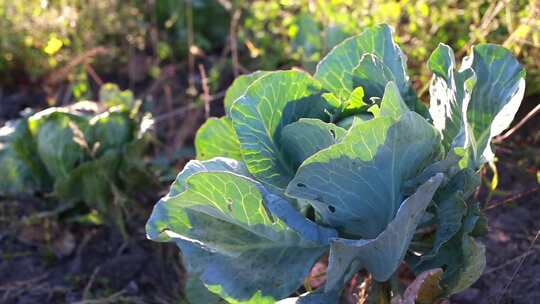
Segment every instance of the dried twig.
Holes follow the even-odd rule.
[[[503,44],[504,47],[509,48],[513,46],[514,51],[518,54],[520,54],[522,49],[522,45],[529,44],[529,41],[519,38],[522,34],[524,29],[528,34],[534,30],[534,24],[538,19],[540,15],[540,2],[535,0],[531,0],[529,3],[529,9],[528,7],[529,14],[525,18],[515,29],[509,28],[511,33]],[[511,22],[509,22],[510,27],[511,26]]]
[[[191,110],[188,115],[185,115],[182,120],[182,123],[179,129],[176,133],[174,138],[172,147],[180,147],[184,145],[186,141],[193,136],[200,125],[199,123],[200,113],[196,107],[195,109]]]
[[[165,102],[166,111],[169,113],[173,111],[174,107],[174,104],[172,96],[172,91],[170,85],[166,84],[163,86],[163,90]],[[176,119],[172,116],[171,115],[167,121],[168,129],[169,136],[172,136],[172,133],[176,131],[177,127],[176,126]]]
[[[477,41],[478,37],[486,37],[493,29],[491,25],[493,21],[502,10],[506,6],[510,3],[510,0],[504,0],[500,1],[493,1],[488,8],[484,14],[480,22],[479,29],[480,35],[473,35],[466,45],[458,52],[456,56],[459,57],[463,56],[472,45]]]
[[[499,304],[502,299],[503,299],[505,294],[515,278],[518,274],[522,266],[528,255],[524,255],[521,259],[519,263],[511,277],[509,281],[505,286],[498,299],[496,303]],[[540,229],[539,229],[536,234],[534,238],[526,252],[533,251],[534,246],[540,235]]]
[[[186,0],[186,17],[187,29],[188,59],[188,87],[189,85],[188,91],[195,92],[195,60],[193,51],[194,47],[194,42],[193,21],[193,17],[192,0]]]
[[[238,47],[237,35],[237,31],[238,25],[241,15],[241,10],[237,8],[231,15],[231,19],[229,31],[229,40],[231,52],[233,71],[234,76],[237,77],[240,73],[240,66],[238,58],[238,52],[237,45]]]
[[[159,123],[165,120],[175,116],[184,114],[185,112],[190,110],[197,109],[201,106],[200,104],[192,103],[190,103],[174,110],[163,114],[157,115],[154,119],[155,123]],[[223,98],[225,94],[225,91],[222,91],[210,96],[209,97],[210,102],[220,98]]]
[[[158,64],[160,62],[160,58],[158,50],[159,48],[159,31],[157,18],[157,14],[151,13],[150,16],[150,27],[149,34],[150,40],[152,44],[154,55],[154,64]],[[147,8],[149,12],[155,12],[156,10],[156,0],[148,0],[147,3],[148,7]]]
[[[89,243],[92,238],[96,235],[96,230],[93,228],[90,232],[85,234],[82,241],[80,243],[75,254],[75,258],[73,264],[72,262],[71,271],[75,272],[79,270],[82,258],[82,254],[84,250]]]
[[[61,100],[60,106],[61,105],[65,106],[69,103],[71,98],[74,85],[74,82],[70,82],[66,87],[65,85],[65,91],[63,92],[63,96],[61,99],[57,98],[55,99],[57,100]]]
[[[535,108],[528,113],[521,121],[502,135],[496,138],[495,138],[493,142],[498,143],[499,143],[505,140],[511,136],[520,128],[527,122],[537,114],[540,112],[540,104],[538,104]]]
[[[154,118],[154,122],[157,123],[161,122],[172,117],[183,114],[187,111],[198,108],[201,106],[195,103],[191,103],[186,105],[169,112],[159,115]]]
[[[162,86],[167,83],[167,81],[175,76],[177,70],[182,69],[185,63],[181,63],[177,64],[170,64],[165,66],[161,68],[161,71],[158,78],[152,82],[152,84],[141,94],[142,98],[146,98],[153,94],[157,93]]]
[[[83,291],[83,300],[85,300],[89,298],[90,296],[90,291],[97,275],[99,272],[101,268],[101,265],[100,265],[96,267],[95,268],[92,274]]]
[[[87,62],[85,62],[84,66],[87,72],[96,83],[97,84],[100,86],[101,86],[105,83],[103,81],[96,72],[91,65]]]
[[[66,203],[60,205],[54,209],[49,211],[44,211],[32,214],[27,217],[23,217],[21,221],[23,225],[28,225],[35,222],[37,220],[43,219],[45,218],[54,217],[67,210],[73,207],[75,205],[72,203]]]
[[[540,187],[536,187],[529,190],[515,194],[509,196],[499,201],[492,203],[487,203],[485,208],[484,206],[483,211],[489,210],[494,208],[522,198],[532,194],[540,191]]]
[[[28,280],[12,282],[5,285],[0,285],[0,292],[4,292],[4,293],[1,299],[3,302],[8,300],[10,296],[16,297],[21,294],[22,294],[30,289],[35,291],[36,290],[44,287],[43,284],[37,284],[48,277],[50,273],[45,273],[39,276]],[[14,296],[11,294],[15,294]]]
[[[525,257],[526,257],[534,252],[534,251],[530,250],[532,251],[527,251],[520,255],[515,257],[496,267],[494,267],[485,271],[482,275],[487,275],[505,268],[506,267],[518,261],[519,261]]]
[[[123,300],[124,300],[125,302],[126,298],[122,296],[126,293],[125,289],[120,291],[115,293],[107,297],[103,298],[87,300],[77,301],[78,302],[73,302],[73,304],[108,304],[117,303]]]
[[[50,274],[46,273],[45,273],[37,277],[27,280],[21,281],[17,281],[4,285],[0,285],[0,291],[3,291],[16,287],[20,288],[24,286],[28,286],[33,285],[40,281],[44,279]]]
[[[208,119],[210,115],[210,105],[211,99],[208,84],[208,79],[206,75],[206,72],[203,65],[199,63],[199,70],[201,77],[203,91],[203,95],[202,97],[204,102],[205,118]]]
[[[49,75],[45,81],[45,85],[51,86],[59,83],[65,79],[68,76],[72,69],[81,64],[87,62],[91,58],[109,52],[109,49],[102,47],[96,47],[96,48],[89,50],[82,54],[75,57],[63,67],[61,69],[54,71]]]

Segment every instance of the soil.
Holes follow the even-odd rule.
[[[519,303],[540,303],[540,243],[537,239],[532,245],[540,230],[540,223],[538,219],[540,215],[540,192],[511,206],[503,206],[487,211],[490,230],[485,242],[487,255],[487,266],[480,280],[463,293],[453,297],[452,303],[465,303],[469,304],[478,303],[498,303],[502,304]]]
[[[148,201],[144,207],[145,213],[136,218],[130,219],[129,240],[125,240],[113,229],[101,226],[59,221],[56,216],[48,213],[51,202],[46,198],[23,197],[11,199],[0,199],[0,303],[28,304],[65,303],[180,303],[185,273],[180,262],[179,252],[173,244],[158,244],[145,239],[144,224],[154,202]],[[537,240],[540,229],[540,192],[536,175],[540,154],[539,120],[529,122],[508,140],[497,147],[499,178],[498,193],[490,196],[485,185],[477,196],[483,204],[489,223],[489,234],[483,239],[487,249],[487,266],[483,275],[471,288],[451,298],[451,303],[473,304],[480,303],[540,303],[540,240]],[[532,97],[522,108],[518,117],[523,117],[537,102]],[[0,118],[8,119],[15,115],[8,110],[4,110]],[[486,178],[490,178],[492,174],[486,173]]]
[[[47,215],[35,209],[47,204],[38,199],[26,199],[5,200],[1,202],[0,243],[0,303],[34,304],[41,303],[180,303],[185,272],[181,264],[178,250],[171,244],[159,244],[146,240],[143,224],[137,229],[131,225],[129,240],[124,240],[116,230],[101,226],[74,224],[57,224],[57,219],[44,217],[36,220],[36,214]],[[134,223],[144,223],[143,219],[135,219]],[[96,302],[84,302],[91,299],[100,301]]]

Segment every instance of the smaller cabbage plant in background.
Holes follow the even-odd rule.
[[[106,84],[100,89],[100,102],[83,101],[67,107],[53,107],[7,123],[0,130],[0,195],[10,195],[42,193],[49,193],[63,203],[77,208],[83,202],[83,209],[97,211],[100,217],[110,223],[115,224],[126,237],[124,219],[130,198],[128,193],[147,185],[151,179],[143,161],[143,157],[151,138],[149,132],[152,125],[151,116],[139,114],[140,102],[134,99],[131,91],[120,91],[116,85]]]

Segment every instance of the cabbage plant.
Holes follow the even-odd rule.
[[[98,211],[100,217],[111,223],[115,223],[125,235],[124,224],[125,202],[129,200],[129,193],[148,184],[149,176],[143,160],[144,153],[150,139],[148,131],[151,124],[151,117],[141,118],[139,111],[139,102],[134,99],[131,91],[121,91],[114,84],[105,84],[100,91],[100,103],[85,101],[66,107],[52,107],[6,124],[0,130],[0,195],[16,195],[22,193],[47,193],[66,203],[75,207],[82,203],[89,209]]]
[[[485,247],[475,238],[484,232],[486,223],[472,195],[479,184],[479,169],[494,157],[489,142],[510,125],[523,96],[525,71],[509,51],[497,45],[483,44],[475,46],[458,69],[451,48],[441,43],[429,58],[428,66],[432,73],[429,109],[420,102],[412,87],[406,72],[406,58],[392,37],[392,30],[384,24],[368,29],[336,46],[318,65],[314,76],[299,70],[257,72],[237,78],[225,96],[226,117],[208,119],[196,135],[197,160],[190,161],[179,174],[167,194],[156,205],[146,227],[150,240],[175,242],[181,250],[191,277],[187,297],[194,303],[276,303],[337,303],[351,278],[359,272],[373,279],[373,303],[401,297],[396,278],[398,267],[404,263],[416,273],[439,268],[443,270],[430,294],[429,302],[462,291],[478,279],[485,265]],[[304,284],[313,264],[329,254],[325,285],[315,290]],[[299,291],[304,293],[298,297],[289,297]],[[203,287],[212,293],[200,293]]]

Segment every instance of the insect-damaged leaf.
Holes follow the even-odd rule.
[[[351,275],[364,268],[371,272],[374,279],[381,282],[388,280],[395,271],[403,259],[418,224],[425,210],[442,180],[442,174],[438,174],[419,187],[416,192],[402,203],[395,217],[388,225],[383,232],[373,239],[365,239],[355,240],[338,238],[332,241],[330,255],[327,283],[325,287],[326,291],[338,290],[350,279]]]
[[[430,87],[430,113],[433,119],[435,127],[441,131],[443,136],[443,143],[447,151],[452,145],[463,146],[466,136],[466,126],[463,114],[466,109],[470,99],[470,93],[476,81],[475,73],[470,69],[460,71],[456,71],[453,49],[444,44],[440,44],[430,57],[428,62],[428,66],[434,74]]]
[[[407,112],[396,121],[390,117],[379,117],[372,120],[354,125],[341,142],[317,153],[306,160],[300,167],[296,175],[287,188],[287,194],[296,198],[309,200],[321,216],[325,224],[336,228],[347,237],[375,238],[382,232],[395,215],[404,197],[402,191],[402,182],[413,176],[439,155],[440,141],[438,133],[424,119],[414,112]]]
[[[433,78],[430,90],[431,98],[430,112],[434,120],[434,125],[442,132],[445,147],[459,147],[466,148],[472,163],[472,167],[476,169],[494,157],[490,145],[491,139],[508,127],[517,112],[525,90],[525,71],[509,51],[499,46],[488,44],[482,44],[474,47],[471,55],[465,58],[459,71],[455,71],[455,64],[452,50],[447,46],[441,44],[430,57],[429,66],[435,74]]]
[[[151,238],[159,240],[173,239],[182,250],[191,272],[198,273],[205,284],[219,291],[220,295],[226,299],[230,297],[237,300],[247,300],[258,294],[263,298],[269,297],[274,300],[286,297],[299,287],[312,266],[327,249],[327,245],[317,242],[320,236],[318,228],[312,231],[305,230],[298,232],[291,229],[281,220],[279,215],[289,222],[289,214],[272,214],[273,205],[268,207],[265,202],[265,193],[261,193],[261,185],[249,177],[240,175],[243,169],[232,160],[218,159],[200,162],[195,166],[188,165],[186,170],[177,178],[177,182],[185,181],[184,186],[178,187],[173,186],[171,195],[165,197],[157,204],[147,225],[147,232]],[[217,169],[209,172],[208,168]],[[237,168],[232,170],[226,168]]]

